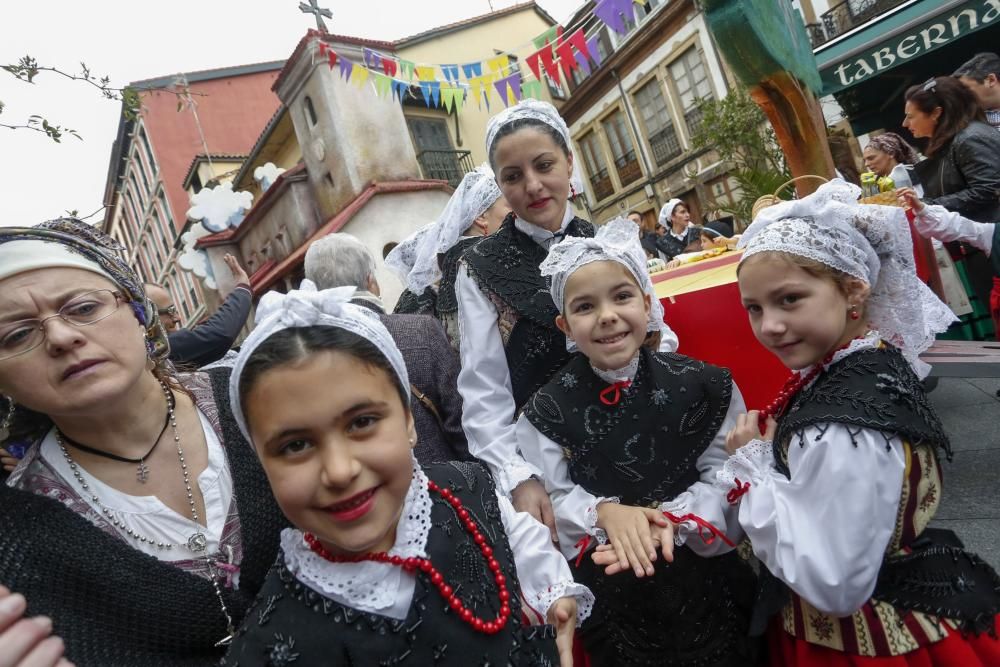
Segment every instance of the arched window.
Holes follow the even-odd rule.
[[[306,112],[306,117],[310,125],[311,126],[315,126],[318,121],[317,115],[310,97],[307,95],[304,99],[304,105]]]

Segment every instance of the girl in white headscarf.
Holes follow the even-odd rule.
[[[570,238],[554,246],[541,266],[541,274],[552,277],[551,297],[559,312],[557,325],[580,352],[529,400],[516,424],[517,439],[527,460],[543,471],[542,479],[552,500],[561,550],[576,566],[576,578],[596,593],[594,612],[580,632],[592,665],[753,665],[755,644],[746,637],[754,590],[754,575],[732,548],[742,537],[736,510],[725,502],[726,491],[714,486],[715,475],[727,458],[724,439],[746,407],[729,372],[674,353],[658,352],[658,336],[663,313],[653,291],[635,224],[620,217],[601,228],[594,239]],[[611,578],[591,560],[591,548],[608,540],[618,566],[631,571]]]
[[[996,617],[1000,609],[1000,580],[987,564],[964,551],[953,532],[927,527],[940,502],[942,485],[939,452],[950,458],[950,443],[919,379],[928,369],[917,357],[954,318],[915,274],[911,237],[902,208],[858,205],[859,187],[835,180],[808,197],[765,209],[740,239],[744,252],[738,271],[741,296],[757,339],[795,373],[770,407],[741,416],[726,445],[732,454],[717,479],[739,505],[739,521],[751,541],[765,579],[752,630],[761,631],[770,616],[770,656],[774,665],[1000,665]]]
[[[570,359],[562,334],[554,325],[558,312],[548,296],[548,287],[538,268],[551,245],[568,236],[593,236],[593,225],[576,217],[568,203],[572,190],[573,161],[568,127],[552,105],[529,98],[491,117],[487,129],[486,148],[497,182],[512,211],[496,233],[470,248],[463,256],[456,282],[462,364],[458,384],[464,403],[463,426],[469,439],[470,452],[488,464],[502,491],[511,495],[515,507],[545,521],[556,538],[549,500],[537,478],[542,472],[525,461],[518,451],[514,425],[517,410]],[[662,340],[672,350],[676,345],[676,336],[664,325]]]
[[[271,665],[300,658],[302,663],[461,665],[485,663],[535,666],[550,659],[569,666],[574,626],[588,615],[593,597],[585,587],[574,583],[565,560],[552,548],[546,528],[527,515],[516,513],[505,498],[496,494],[490,476],[481,465],[456,462],[421,466],[412,454],[416,437],[410,408],[406,364],[386,328],[368,310],[349,303],[354,286],[317,292],[308,280],[299,291],[266,294],[257,308],[257,325],[243,345],[232,371],[230,391],[234,417],[259,456],[279,505],[294,526],[281,534],[281,554],[262,590],[258,609],[248,616],[227,658],[241,665]],[[533,628],[522,625],[522,614],[544,624],[546,618],[552,627]]]

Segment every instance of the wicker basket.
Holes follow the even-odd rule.
[[[883,192],[868,197],[864,197],[859,200],[861,204],[870,204],[886,206],[904,207],[904,205],[900,203],[897,197],[897,192],[895,189]]]
[[[780,192],[790,185],[805,179],[816,179],[824,183],[828,182],[828,179],[815,175],[803,175],[791,179],[777,188],[773,194],[765,195],[761,196],[752,206],[752,220],[755,220],[760,211],[768,207],[785,201],[778,196]]]

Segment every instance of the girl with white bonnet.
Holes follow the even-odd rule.
[[[486,141],[487,154],[501,191],[512,210],[496,233],[467,249],[460,264],[456,283],[462,364],[458,384],[464,403],[463,426],[469,439],[470,451],[488,465],[502,491],[512,497],[515,507],[544,521],[556,536],[549,500],[538,478],[542,471],[524,461],[518,450],[514,421],[517,413],[531,395],[570,359],[563,334],[554,325],[558,313],[549,296],[547,283],[538,268],[551,246],[566,237],[593,237],[593,225],[576,217],[569,204],[573,163],[568,126],[551,104],[528,98],[489,119]],[[663,324],[662,339],[670,349],[676,348],[676,336]]]
[[[578,353],[531,397],[516,424],[517,438],[526,459],[543,471],[542,478],[553,504],[561,551],[575,566],[576,579],[592,589],[596,599],[593,614],[581,628],[581,638],[593,666],[754,665],[755,643],[747,636],[755,579],[751,569],[732,548],[743,537],[736,515],[713,480],[727,458],[725,437],[746,408],[730,372],[678,354],[657,351],[662,310],[653,289],[635,224],[621,217],[603,226],[593,238],[570,238],[552,247],[540,270],[552,279],[551,298],[560,313],[556,323]],[[609,574],[592,560],[594,546],[608,542],[601,550],[616,559]]]
[[[262,462],[279,505],[295,527],[281,533],[281,553],[224,663],[243,666],[287,664],[402,665],[571,665],[573,628],[588,615],[593,599],[588,589],[574,582],[567,563],[552,546],[547,529],[528,515],[515,512],[507,499],[499,495],[483,465],[457,462],[422,465],[412,455],[416,434],[410,409],[406,366],[388,331],[370,311],[350,303],[354,286],[318,291],[307,279],[298,291],[265,294],[257,308],[257,325],[243,345],[232,371],[230,395],[239,427]]]
[[[0,227],[0,429],[0,447],[25,446],[23,456],[0,488],[0,583],[27,599],[27,614],[49,617],[48,628],[62,637],[67,658],[81,665],[214,665],[258,591],[276,555],[280,530],[287,525],[271,494],[263,470],[240,433],[229,410],[227,369],[178,376],[167,363],[167,342],[154,305],[145,296],[140,278],[121,258],[121,246],[89,224],[63,218],[30,228]]]
[[[916,276],[910,231],[902,208],[859,205],[860,188],[839,180],[823,185],[812,195],[765,209],[741,237],[744,254],[738,269],[739,287],[755,336],[794,373],[785,387],[766,409],[742,416],[726,442],[731,455],[717,479],[739,505],[739,520],[762,564],[763,591],[755,610],[753,632],[768,631],[771,665],[960,665],[972,667],[1000,664],[997,617],[1000,608],[1000,580],[988,564],[966,551],[952,531],[928,527],[942,498],[941,455],[951,458],[950,443],[920,381],[929,368],[917,357],[955,317]]]
[[[441,321],[453,347],[458,348],[459,340],[457,317],[458,308],[455,291],[455,283],[460,258],[470,246],[498,229],[510,210],[498,186],[493,172],[488,164],[483,164],[465,175],[430,232],[422,235],[414,250],[414,262],[406,278],[408,294],[426,294],[428,289],[435,294],[435,314]],[[402,298],[395,312],[404,312],[408,307]]]

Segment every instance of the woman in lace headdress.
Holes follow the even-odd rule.
[[[416,293],[408,288],[408,277],[418,258],[418,250],[425,238],[436,236],[437,222],[433,221],[421,227],[394,247],[385,257],[385,264],[397,277],[404,286],[404,290],[400,295],[394,308],[394,313],[436,315],[436,293],[430,286]]]
[[[973,667],[1000,664],[1000,647],[995,634],[1000,606],[1000,579],[986,563],[966,552],[951,531],[928,528],[942,497],[940,454],[950,458],[950,443],[920,381],[928,367],[917,358],[955,318],[915,275],[910,234],[902,208],[858,205],[860,188],[835,180],[808,197],[766,208],[741,237],[745,251],[738,269],[739,289],[757,339],[795,373],[768,409],[742,416],[726,442],[731,455],[717,479],[739,505],[739,520],[763,565],[764,583],[755,614],[755,631],[763,631],[768,617],[772,665],[960,665]]]
[[[591,587],[596,597],[593,615],[581,628],[581,637],[593,666],[626,665],[633,667],[668,665],[741,666],[754,664],[754,643],[747,635],[755,581],[752,571],[732,548],[743,537],[734,509],[725,502],[726,491],[713,486],[715,475],[726,459],[725,438],[746,406],[728,371],[676,354],[657,351],[663,313],[647,271],[635,223],[619,218],[603,226],[594,238],[568,238],[551,249],[540,270],[552,279],[551,297],[560,314],[556,323],[581,354],[574,357],[529,399],[517,423],[517,439],[527,460],[543,471],[542,478],[552,500],[562,552],[575,566],[577,580]],[[607,574],[591,560],[591,548],[607,539],[621,574]]]
[[[435,315],[441,320],[452,346],[458,349],[457,306],[455,283],[460,258],[471,245],[497,231],[510,210],[498,186],[493,172],[486,163],[465,175],[430,232],[422,235],[414,251],[414,262],[405,280],[408,294],[426,294],[429,288],[435,295]],[[400,305],[395,312],[403,312]]]
[[[462,364],[458,385],[464,401],[463,426],[468,437],[470,452],[488,464],[503,492],[512,496],[515,507],[545,521],[556,538],[550,503],[538,478],[542,471],[526,463],[518,451],[514,422],[517,413],[530,396],[570,359],[564,336],[554,325],[558,312],[548,295],[548,285],[538,269],[550,246],[568,236],[593,236],[593,225],[576,217],[569,203],[574,162],[567,125],[551,104],[527,98],[489,119],[486,141],[487,154],[501,190],[512,210],[496,233],[471,247],[462,257],[456,282]],[[664,324],[663,344],[674,350],[677,338]]]
[[[344,664],[442,665],[497,664],[530,667],[571,663],[571,643],[576,622],[588,616],[593,597],[585,587],[574,583],[567,564],[553,548],[546,529],[498,495],[487,471],[481,465],[457,462],[421,465],[412,454],[416,433],[409,405],[409,382],[405,362],[388,331],[370,310],[351,304],[354,286],[318,291],[308,279],[298,291],[265,294],[258,306],[256,327],[244,343],[231,373],[230,396],[238,426],[259,456],[278,503],[294,526],[281,533],[281,553],[223,664],[249,666]]]

